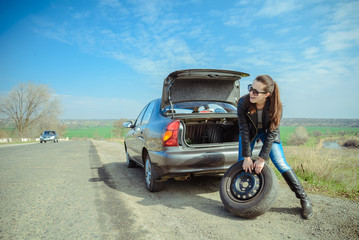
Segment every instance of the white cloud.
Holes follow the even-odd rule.
[[[90,17],[91,16],[91,12],[89,11],[86,11],[82,12],[78,12],[73,15],[73,18],[76,19],[86,19]]]
[[[154,1],[134,0],[129,2],[126,6],[118,1],[114,0],[101,0],[98,5],[98,9],[87,10],[86,13],[72,11],[71,14],[74,18],[78,19],[89,15],[96,16],[99,10],[102,17],[110,22],[114,21],[117,23],[116,27],[106,24],[101,24],[101,21],[91,19],[87,22],[76,21],[72,24],[68,24],[63,20],[52,19],[53,22],[49,25],[38,25],[39,32],[46,36],[63,42],[69,44],[76,45],[83,51],[87,53],[115,58],[128,65],[138,72],[157,77],[159,72],[195,65],[200,66],[204,66],[209,59],[209,54],[201,53],[204,51],[189,46],[189,41],[195,39],[196,42],[202,42],[205,44],[211,43],[211,35],[206,34],[205,27],[200,24],[196,25],[191,23],[191,19],[185,19],[179,18],[171,10],[174,4],[167,1],[158,0]],[[129,16],[122,21],[116,17],[122,14]],[[196,39],[196,36],[204,34],[208,36]]]
[[[337,3],[330,18],[329,25],[325,29],[325,31],[322,36],[322,43],[326,50],[331,51],[339,51],[348,49],[359,45],[359,17],[358,13],[359,9],[359,1],[355,1],[351,2],[341,3],[342,2]]]
[[[304,96],[321,101],[317,96],[328,93],[326,86],[337,86],[339,79],[347,78],[352,89],[359,90],[353,82],[353,76],[357,76],[359,62],[356,54],[359,43],[359,1],[327,3],[323,1],[305,2],[272,0],[264,1],[241,1],[224,11],[211,10],[204,16],[183,14],[175,9],[175,5],[187,4],[180,2],[133,0],[126,2],[111,0],[104,0],[99,3],[98,8],[87,11],[71,12],[74,19],[89,19],[89,23],[75,22],[69,25],[65,17],[63,20],[43,21],[42,25],[38,25],[46,36],[77,46],[85,52],[117,59],[148,78],[148,83],[153,79],[162,79],[171,71],[183,68],[207,67],[216,65],[249,72],[253,75],[267,73],[273,74],[283,86],[285,99],[294,105]],[[108,99],[93,99],[92,102],[109,103],[115,105],[116,101]],[[213,18],[222,21],[216,26],[211,26]],[[100,11],[101,15],[96,21],[87,16],[96,16]],[[162,88],[159,82],[155,88]]]
[[[338,30],[334,31],[327,31],[323,36],[324,39],[322,43],[325,48],[329,51],[339,51],[348,49],[359,45],[359,27],[346,31],[342,31]]]
[[[113,8],[118,8],[122,6],[120,2],[117,0],[99,0],[99,6],[103,6]]]
[[[98,14],[108,21],[112,23],[123,22],[125,19],[125,17],[129,16],[129,10],[125,7],[117,0],[100,0],[98,5],[98,9],[99,13],[94,14],[95,16]]]
[[[161,0],[153,0],[149,1],[145,0],[132,0],[129,2],[131,2],[133,6],[132,11],[135,15],[135,17],[139,17],[140,18],[145,22],[149,24],[153,24],[161,18],[161,20],[164,16],[168,15],[169,11],[172,10],[173,4],[171,1]]]
[[[258,12],[257,16],[268,17],[274,17],[279,15],[286,14],[290,12],[295,11],[301,8],[302,7],[301,3],[295,0],[288,0],[284,1],[280,0],[267,0],[264,5],[262,9]]]
[[[281,16],[289,13],[295,11],[302,9],[302,4],[297,1],[293,0],[288,0],[284,1],[280,0],[268,0],[263,3],[262,1],[254,1],[241,1],[236,4],[236,7],[230,9],[226,12],[222,13],[216,12],[217,14],[222,16],[224,20],[224,25],[235,26],[245,28],[250,27],[251,29],[256,28],[256,24],[252,24],[259,19],[263,19]],[[286,22],[290,21],[290,16],[287,16]]]
[[[306,49],[305,49],[303,53],[305,59],[306,58],[308,59],[317,58],[317,53],[318,55],[319,51],[318,47],[310,47]]]

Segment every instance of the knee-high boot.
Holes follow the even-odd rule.
[[[312,204],[311,203],[301,184],[294,171],[292,169],[283,173],[282,175],[285,180],[289,186],[291,190],[295,193],[297,198],[301,200],[300,201],[302,208],[302,214],[301,214],[304,219],[308,219],[313,216]]]

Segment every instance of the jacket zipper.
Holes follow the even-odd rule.
[[[253,121],[248,113],[248,111],[246,114],[252,123],[256,131],[256,133],[252,139],[251,138],[250,144],[254,139],[257,134],[258,134],[258,130]]]

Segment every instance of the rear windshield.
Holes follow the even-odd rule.
[[[236,113],[237,111],[236,107],[228,103],[219,102],[197,101],[195,102],[185,102],[177,103],[173,104],[173,108],[176,114],[183,114],[202,113]],[[171,111],[171,107],[169,106],[164,109],[164,113],[170,113]]]

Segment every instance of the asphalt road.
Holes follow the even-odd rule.
[[[144,186],[144,174],[141,168],[126,168],[123,144],[100,141],[72,141],[55,143],[0,146],[0,239],[157,239],[231,239],[235,238],[254,239],[359,239],[359,203],[350,201],[315,195],[310,195],[314,205],[315,216],[309,221],[301,220],[299,202],[286,185],[281,184],[278,197],[272,209],[260,217],[250,220],[241,219],[232,215],[224,209],[218,191],[221,177],[202,177],[182,182],[170,181],[166,183],[164,190],[158,193],[149,193]]]
[[[39,144],[27,144],[7,147],[1,145],[0,150],[1,159],[0,164],[0,176],[1,180],[0,191],[1,207],[0,216],[0,239],[99,239],[110,238],[113,233],[113,239],[118,238],[127,234],[125,230],[113,229],[113,225],[105,225],[112,221],[103,216],[112,211],[111,217],[122,212],[117,209],[116,197],[112,199],[113,203],[109,202],[104,203],[101,199],[108,199],[107,196],[109,188],[103,188],[103,183],[98,180],[97,168],[102,166],[96,165],[96,153],[90,140],[81,142],[68,142]]]

